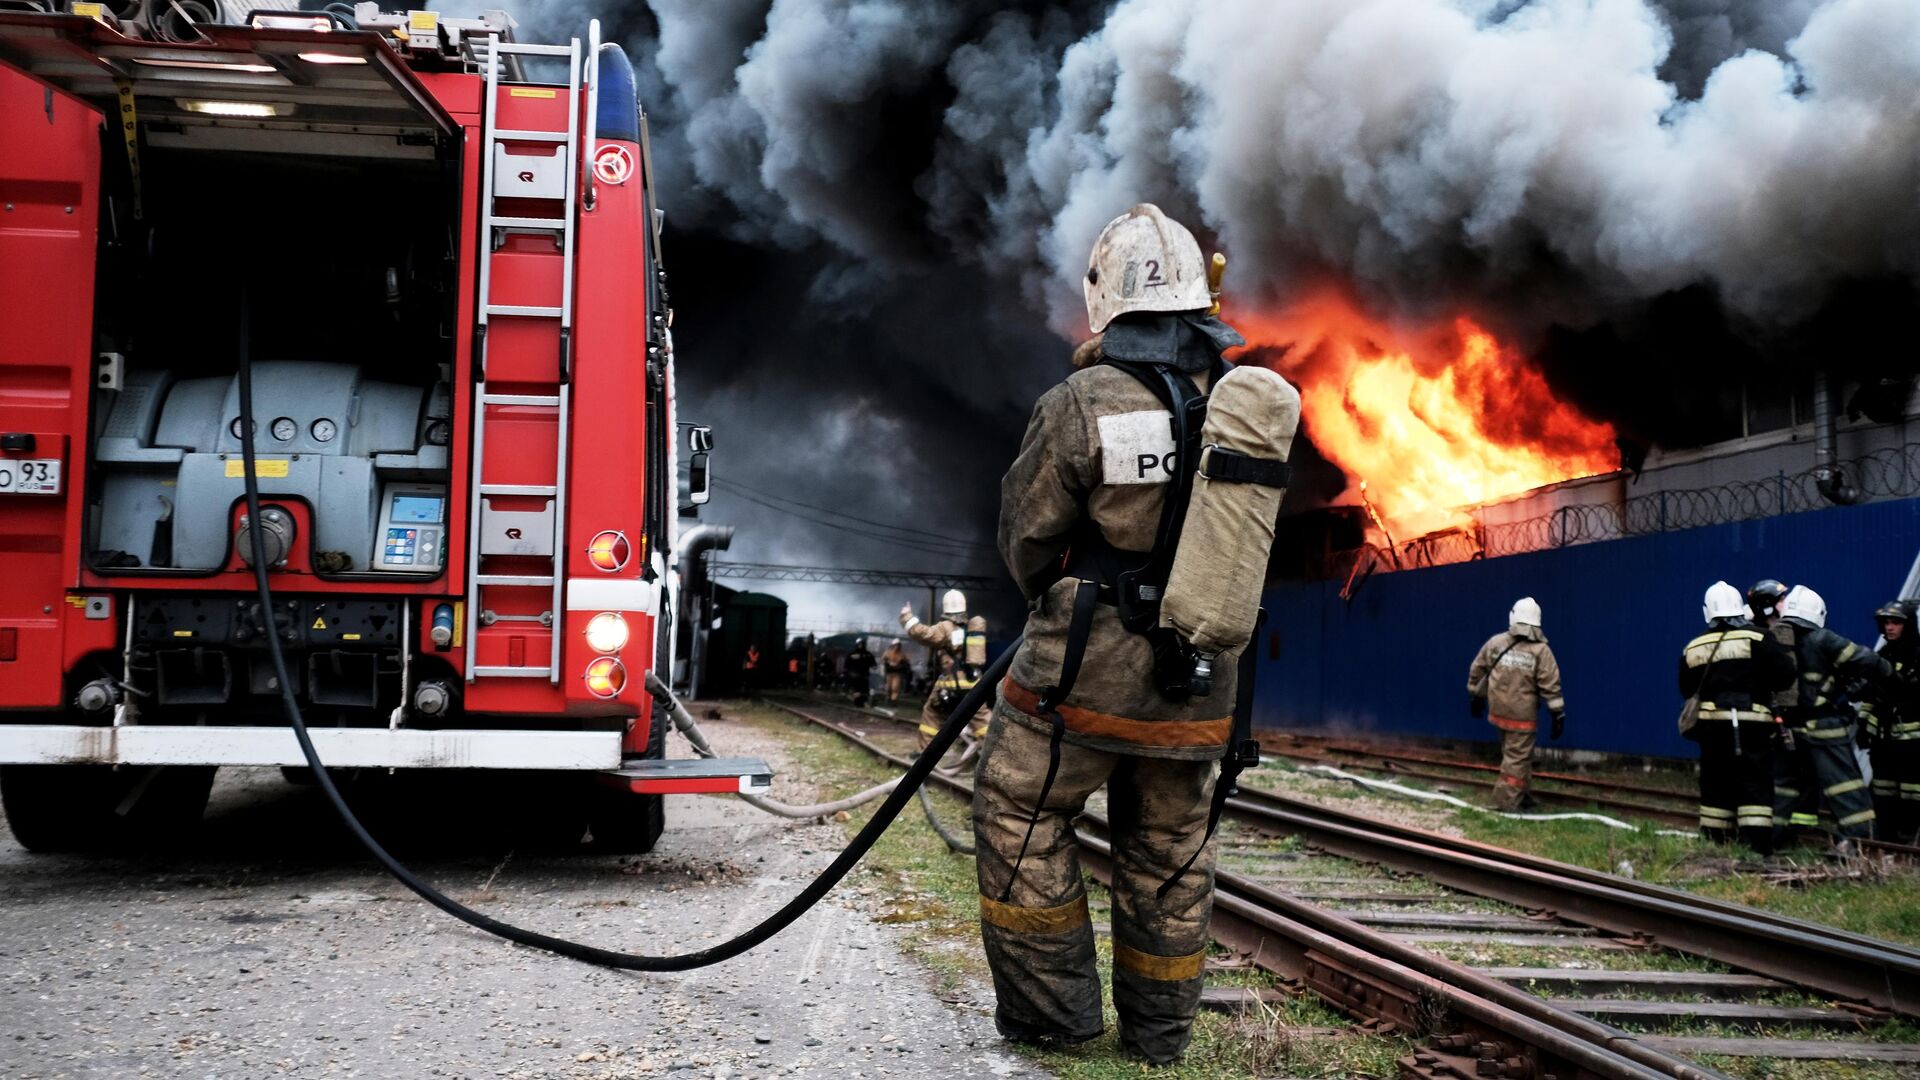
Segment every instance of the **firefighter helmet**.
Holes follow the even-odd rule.
[[[1749,613],[1746,601],[1736,588],[1724,581],[1718,581],[1706,591],[1702,609],[1704,619],[1709,623],[1721,618],[1743,618]]]
[[[1893,620],[1898,620],[1909,624],[1913,622],[1915,602],[1910,600],[1891,600],[1881,606],[1875,613],[1876,621]]]
[[[1779,610],[1782,617],[1800,619],[1817,627],[1825,627],[1827,608],[1823,598],[1806,586],[1796,584],[1781,601]]]
[[[1756,616],[1765,616],[1774,614],[1783,597],[1787,594],[1789,588],[1779,581],[1772,579],[1763,579],[1749,589],[1747,595],[1749,605]]]
[[[1208,309],[1212,304],[1201,248],[1191,232],[1150,203],[1140,203],[1107,224],[1094,244],[1084,285],[1090,328],[1095,333],[1102,332],[1115,317],[1133,312],[1182,312]]]
[[[1509,619],[1510,624],[1523,625],[1539,628],[1542,624],[1542,613],[1539,605],[1532,597],[1523,597],[1514,604],[1510,612]]]
[[[942,600],[942,615],[949,617],[964,616],[967,611],[967,602],[963,593],[957,589],[950,589],[944,593]]]

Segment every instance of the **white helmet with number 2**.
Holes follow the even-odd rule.
[[[1704,597],[1702,610],[1705,621],[1709,623],[1719,618],[1746,618],[1750,610],[1739,590],[1724,581],[1718,581],[1707,590]]]
[[[943,594],[942,605],[942,612],[944,616],[952,617],[965,615],[967,611],[967,603],[964,595],[959,589],[950,589]]]
[[[1191,232],[1150,203],[1140,203],[1107,224],[1094,245],[1084,287],[1091,332],[1101,333],[1115,317],[1136,311],[1177,312],[1207,309],[1212,305],[1201,248]]]
[[[1822,596],[1802,585],[1796,585],[1787,593],[1780,606],[1780,615],[1784,618],[1800,618],[1818,627],[1825,627],[1827,608]]]

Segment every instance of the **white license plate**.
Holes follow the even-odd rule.
[[[58,494],[61,489],[61,461],[57,459],[19,459],[0,456],[0,494]]]

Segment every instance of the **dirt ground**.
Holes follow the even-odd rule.
[[[886,898],[842,889],[770,944],[713,969],[665,976],[605,971],[507,944],[434,911],[388,878],[341,833],[316,789],[287,784],[276,770],[223,770],[201,834],[173,857],[31,855],[0,829],[0,1074],[9,1077],[497,1077],[1044,1076],[1000,1043],[986,1014],[943,1004],[925,972],[898,952],[897,931],[871,919]],[[669,796],[667,833],[651,856],[540,858],[510,855],[484,836],[461,835],[457,823],[402,855],[418,872],[459,898],[508,921],[613,948],[659,953],[704,947],[744,929],[795,892],[842,843],[837,826],[783,823],[723,797]],[[778,769],[786,765],[778,740],[736,723],[708,723],[722,752],[762,755]]]

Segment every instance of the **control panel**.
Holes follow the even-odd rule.
[[[371,566],[378,570],[405,571],[437,571],[444,565],[447,512],[446,488],[440,485],[394,483],[386,485]]]

